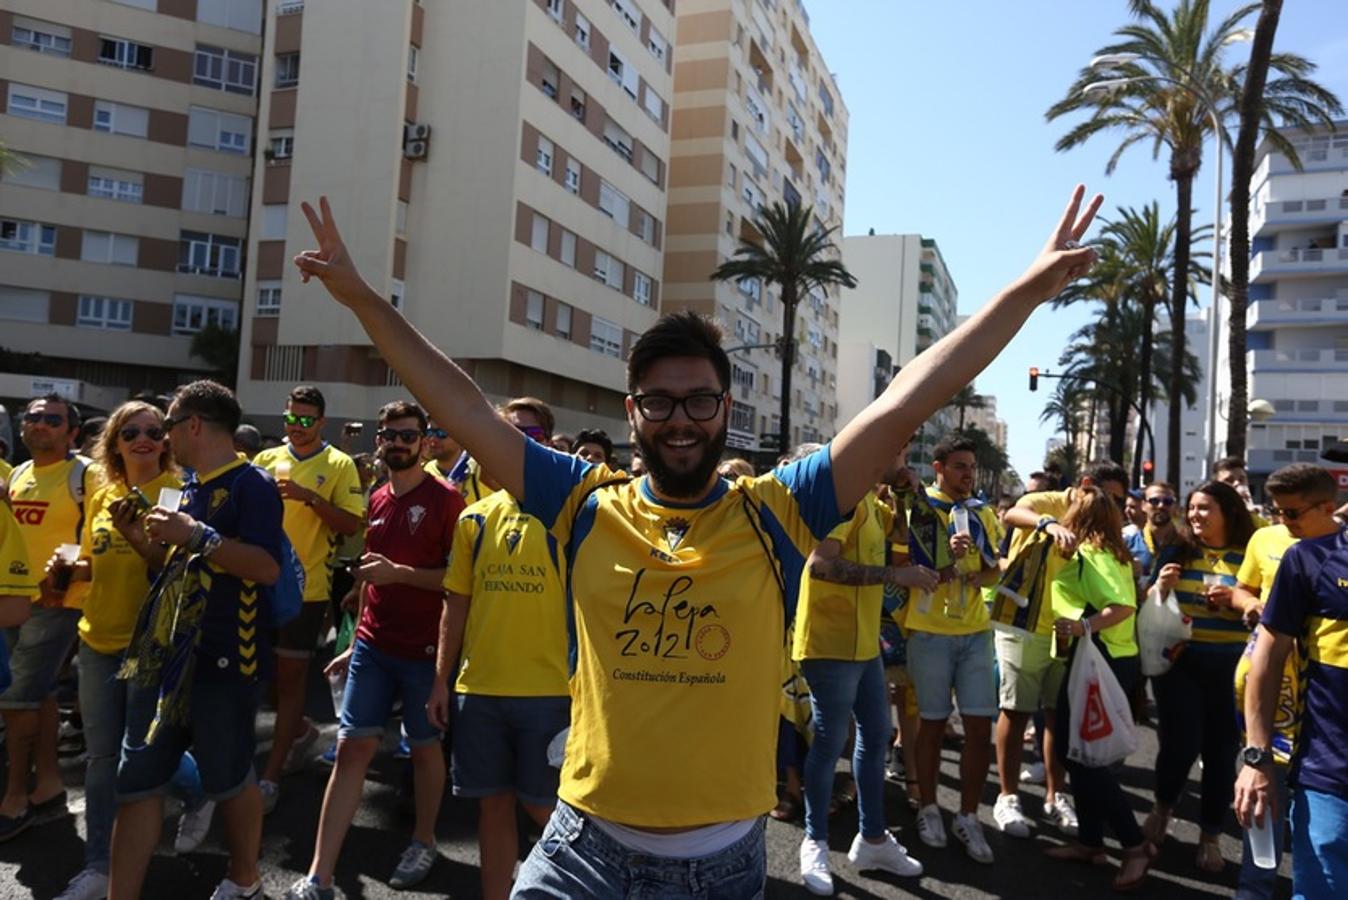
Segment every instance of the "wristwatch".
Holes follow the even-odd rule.
[[[1262,768],[1271,762],[1272,758],[1270,750],[1266,748],[1254,746],[1246,746],[1240,752],[1240,758],[1243,765],[1255,768]]]

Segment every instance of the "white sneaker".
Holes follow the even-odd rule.
[[[917,828],[919,837],[925,845],[935,848],[943,848],[947,846],[948,840],[939,808],[936,804],[929,804],[921,809],[917,816]]]
[[[1046,779],[1044,762],[1037,762],[1021,768],[1020,777],[1020,781],[1032,784],[1044,784]]]
[[[832,878],[829,870],[828,849],[826,842],[814,840],[807,837],[801,842],[800,853],[800,871],[803,884],[811,893],[821,896],[831,896],[834,890]]]
[[[1077,836],[1079,827],[1078,818],[1075,810],[1067,794],[1057,793],[1052,805],[1044,804],[1044,817],[1054,824],[1065,834],[1069,836]]]
[[[899,844],[892,834],[886,832],[884,843],[876,844],[868,842],[858,832],[847,854],[849,860],[858,871],[881,870],[903,877],[916,877],[922,875],[923,865],[909,856],[903,846]]]
[[[184,811],[180,819],[174,845],[176,853],[190,853],[198,848],[209,831],[215,808],[215,801],[207,800],[195,810]]]
[[[1019,795],[1014,794],[1000,794],[996,802],[993,811],[994,820],[998,828],[1006,834],[1019,838],[1028,838],[1031,833],[1031,821],[1022,812]]]
[[[63,892],[58,896],[56,900],[103,900],[107,895],[109,880],[108,875],[93,869],[86,868],[75,875],[68,884]]]
[[[240,885],[227,878],[218,884],[210,900],[263,900],[262,881],[260,880],[249,886]]]
[[[279,786],[277,783],[265,780],[259,780],[258,786],[262,799],[262,810],[264,816],[268,815],[274,811],[279,799]]]
[[[993,853],[985,838],[982,825],[977,818],[976,814],[959,814],[954,817],[952,824],[952,830],[957,840],[963,843],[969,856],[976,861],[985,864],[991,864],[994,860]]]

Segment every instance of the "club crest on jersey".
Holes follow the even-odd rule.
[[[408,509],[408,517],[409,533],[414,534],[424,519],[427,511],[425,507],[420,505],[415,505]]]
[[[15,576],[29,576],[29,570],[22,560],[11,560],[9,567],[9,574]]]
[[[211,515],[218,510],[226,501],[229,497],[231,491],[227,488],[216,488],[212,493],[209,501],[208,510]]]
[[[316,487],[322,487],[326,480],[326,476],[321,474],[316,477]]]
[[[513,554],[522,537],[522,533],[519,529],[513,528],[506,532],[504,538],[509,554]]]
[[[667,546],[672,551],[677,550],[688,531],[690,524],[687,520],[679,517],[667,519],[663,524],[663,531]]]

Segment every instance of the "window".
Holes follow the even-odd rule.
[[[400,234],[406,234],[407,218],[409,208],[407,201],[398,200],[395,212],[395,233]]]
[[[150,70],[153,66],[153,47],[118,38],[100,37],[99,62],[127,69]]]
[[[551,98],[556,99],[559,93],[558,86],[560,82],[559,70],[555,64],[549,60],[543,59],[543,70],[541,78],[541,88],[546,95]]]
[[[81,256],[82,261],[120,265],[135,266],[137,262],[138,248],[138,237],[104,231],[86,230],[83,233]]]
[[[633,298],[639,303],[645,306],[652,306],[653,281],[650,277],[638,271],[634,271],[634,275]]]
[[[615,358],[621,358],[622,338],[621,328],[612,322],[596,316],[592,318],[591,323],[590,350]]]
[[[653,217],[643,210],[637,208],[636,213],[637,219],[638,233],[646,243],[654,245],[655,235],[655,221]]]
[[[544,323],[544,296],[538,292],[530,290],[527,294],[525,317],[527,327],[542,331]]]
[[[190,144],[233,153],[248,154],[252,135],[252,118],[241,116],[201,107],[193,106],[190,110],[188,139]]]
[[[577,12],[575,20],[575,39],[577,44],[587,51],[590,49],[590,39],[591,27],[589,22],[584,16]]]
[[[547,12],[556,22],[561,23],[563,19],[563,0],[547,0]]]
[[[390,305],[396,310],[400,311],[404,308],[406,293],[405,283],[402,279],[391,279],[390,294]]]
[[[827,116],[832,117],[834,108],[832,95],[826,86],[823,80],[821,79],[818,86],[819,98],[823,107],[824,111]]]
[[[630,202],[627,196],[607,182],[601,179],[598,204],[601,211],[615,219],[621,224],[626,226],[629,220],[630,212]]]
[[[258,317],[274,317],[280,315],[282,282],[278,280],[258,281],[256,306],[254,311]]]
[[[585,118],[587,105],[587,96],[584,90],[574,84],[571,89],[570,106],[571,113],[574,117],[583,122]]]
[[[654,57],[662,63],[665,63],[668,53],[668,43],[660,33],[652,27],[649,32],[648,39],[648,48]]]
[[[579,194],[581,190],[581,183],[582,173],[581,164],[575,159],[570,157],[566,160],[564,186],[567,190],[574,194]]]
[[[577,239],[575,234],[566,230],[562,230],[560,237],[560,258],[561,262],[569,267],[574,268],[576,263],[576,253]]]
[[[0,172],[0,179],[6,183],[49,190],[60,190],[62,167],[62,161],[56,158],[26,154],[8,171]]]
[[[658,123],[662,122],[664,111],[664,102],[651,88],[648,83],[644,97],[644,109],[651,118]]]
[[[240,239],[205,233],[182,231],[180,235],[180,255],[178,268],[180,272],[226,278],[239,278],[241,265],[241,244]]]
[[[271,132],[269,138],[269,147],[272,160],[278,160],[290,159],[293,155],[294,143],[293,129],[279,129]]]
[[[187,335],[199,332],[208,324],[213,324],[231,331],[237,329],[237,309],[234,301],[229,301],[197,296],[179,294],[174,297],[172,320],[172,333],[176,335]]]
[[[623,264],[607,253],[596,250],[593,276],[598,280],[617,290],[622,290],[624,282],[624,268]]]
[[[59,92],[11,82],[8,87],[8,97],[7,112],[12,115],[61,124],[66,123],[67,109],[67,95],[63,92]]]
[[[554,149],[553,143],[549,140],[540,136],[538,140],[538,146],[536,160],[536,167],[543,173],[550,176],[552,172]]]
[[[727,186],[733,190],[736,186],[737,180],[737,169],[733,164],[729,164],[729,172],[727,180]]]
[[[642,14],[633,0],[612,0],[613,7],[626,24],[635,32],[639,33],[642,19]]]
[[[639,166],[640,170],[652,183],[659,184],[660,164],[659,159],[647,149],[642,155]]]
[[[87,187],[87,195],[95,197],[99,197],[134,203],[141,203],[143,198],[143,176],[139,173],[94,166],[89,168]]]
[[[49,302],[50,296],[47,291],[28,289],[5,285],[0,285],[0,319],[45,323],[49,321]]]
[[[532,222],[531,239],[531,248],[546,255],[548,249],[549,229],[550,223],[548,219],[538,213],[534,213]]]
[[[35,51],[65,57],[69,56],[71,48],[71,32],[69,27],[15,15],[12,26],[11,41],[14,46],[25,47]]]
[[[0,219],[0,249],[39,255],[53,256],[56,237],[56,226],[47,224],[13,219]]]
[[[262,0],[197,0],[197,21],[255,34],[261,34]],[[149,8],[154,8],[152,3]]]
[[[417,71],[419,60],[419,48],[415,45],[409,45],[409,49],[407,69],[407,80],[414,83],[417,81]]]
[[[611,119],[606,119],[603,135],[603,139],[612,149],[629,162],[633,159],[634,146],[632,137]]]
[[[286,229],[287,207],[285,203],[280,204],[263,204],[261,212],[261,221],[259,233],[259,238],[263,240],[284,240],[286,236]]]
[[[149,110],[145,108],[99,100],[95,102],[93,128],[97,131],[143,138],[148,136],[148,118]]]
[[[251,95],[255,92],[257,59],[254,55],[207,45],[197,45],[194,63],[194,84],[240,94]]]
[[[277,54],[276,59],[274,84],[275,88],[284,88],[296,86],[299,80],[300,60],[300,53],[296,52]]]
[[[755,278],[751,279],[742,279],[737,282],[737,286],[739,290],[749,301],[750,306],[754,305],[761,301],[762,289],[762,280]]]
[[[112,330],[130,330],[132,319],[132,301],[100,296],[80,295],[78,303],[77,325],[83,327],[102,328]]]
[[[123,5],[146,9],[153,11],[157,9],[157,0],[113,0],[113,2],[117,2]]]
[[[624,56],[614,48],[610,46],[608,69],[611,79],[618,84],[633,98],[637,97],[639,75],[636,69],[628,63]]]
[[[247,216],[249,195],[247,178],[208,170],[187,169],[184,178],[182,206],[184,210],[235,217]]]
[[[560,337],[570,339],[572,330],[572,308],[569,304],[559,303],[557,310],[557,319],[555,327],[555,333]]]

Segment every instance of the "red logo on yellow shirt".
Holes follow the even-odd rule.
[[[46,512],[50,504],[46,501],[23,501],[15,500],[12,505],[16,520],[22,525],[40,526],[44,520]]]

